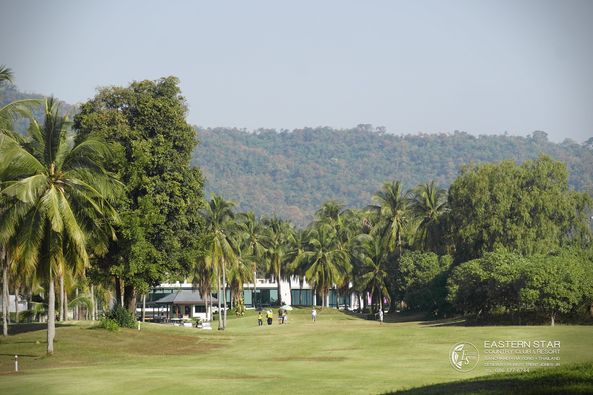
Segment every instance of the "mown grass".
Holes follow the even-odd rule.
[[[482,383],[489,389],[502,388],[498,382],[482,379],[489,373],[481,366],[466,374],[451,369],[448,357],[451,346],[459,341],[481,344],[484,340],[507,339],[546,339],[562,341],[561,365],[593,361],[593,328],[586,326],[526,327],[515,326],[473,327],[458,326],[458,322],[402,322],[394,316],[384,325],[332,310],[321,310],[316,323],[311,322],[309,308],[290,312],[289,324],[258,327],[253,311],[243,318],[230,318],[227,330],[210,332],[148,323],[139,331],[125,328],[115,333],[97,329],[84,322],[58,327],[55,356],[45,357],[45,330],[20,333],[0,341],[0,386],[2,394],[143,394],[194,393],[379,393],[454,382],[465,379],[477,379],[470,391],[477,391]],[[12,374],[14,354],[19,354],[21,371]],[[438,391],[440,387],[423,387],[414,393]],[[503,380],[514,382],[511,377]]]

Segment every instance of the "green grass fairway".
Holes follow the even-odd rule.
[[[466,327],[443,322],[392,322],[382,325],[329,309],[319,311],[317,324],[310,321],[310,309],[296,310],[289,314],[290,322],[286,325],[258,326],[253,312],[240,319],[230,318],[226,331],[205,331],[147,323],[141,331],[128,329],[112,332],[93,328],[88,322],[58,327],[54,357],[44,357],[46,330],[34,330],[0,339],[0,389],[1,394],[146,394],[243,393],[382,393],[487,376],[486,368],[480,365],[469,373],[458,372],[451,367],[449,357],[451,347],[457,342],[470,342],[480,346],[485,340],[561,340],[561,365],[593,361],[593,329],[589,326],[525,327],[512,326]],[[20,355],[20,373],[12,373],[14,353]],[[421,389],[412,393],[424,393]]]

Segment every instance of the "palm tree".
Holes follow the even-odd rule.
[[[403,244],[403,236],[409,223],[409,211],[408,202],[403,193],[400,181],[393,181],[384,183],[382,190],[373,195],[372,199],[377,204],[368,207],[375,215],[376,224],[372,232],[380,237],[388,250],[392,252],[399,248],[400,255],[402,254]]]
[[[30,108],[35,105],[39,105],[40,101],[35,99],[25,99],[11,102],[0,108],[0,132],[8,135],[18,141],[22,141],[21,135],[13,131],[13,121],[19,117],[33,118]],[[2,269],[3,287],[2,291],[3,305],[3,335],[8,336],[8,311],[9,283],[10,257],[6,240],[0,239],[0,266]],[[13,74],[10,68],[0,64],[0,85],[6,82],[12,82]],[[2,215],[2,208],[4,204],[0,204],[0,215]],[[0,177],[0,183],[3,181]],[[0,197],[0,203],[1,203],[2,197]],[[4,165],[8,165],[7,161]]]
[[[206,320],[211,321],[211,312],[208,311],[208,299],[212,305],[211,301],[212,285],[214,281],[215,273],[214,263],[211,256],[207,255],[198,257],[191,268],[190,277],[191,275],[192,286],[197,287],[205,302],[206,310]]]
[[[275,217],[271,219],[263,220],[266,227],[264,234],[264,245],[266,249],[266,262],[268,267],[268,271],[274,278],[277,284],[278,302],[282,306],[281,286],[280,284],[282,279],[285,278],[284,269],[288,262],[288,256],[290,248],[290,244],[293,237],[292,230],[290,223]]]
[[[380,238],[369,235],[363,234],[357,237],[354,241],[352,257],[356,268],[355,287],[359,292],[369,292],[373,301],[378,299],[380,308],[383,309],[383,297],[390,299],[387,285],[389,277],[387,268],[388,256]]]
[[[111,224],[117,220],[117,215],[110,203],[120,185],[102,166],[111,156],[111,148],[101,140],[93,136],[89,136],[75,146],[69,143],[67,133],[69,122],[58,114],[58,107],[53,99],[47,99],[45,105],[45,120],[42,126],[33,120],[25,143],[19,142],[8,133],[0,133],[0,150],[3,160],[0,166],[1,194],[7,199],[4,214],[0,220],[0,241],[14,240],[14,259],[36,273],[47,284],[48,310],[47,353],[52,354],[54,350],[53,344],[55,333],[55,279],[58,268],[63,265],[78,274],[88,265],[89,251],[93,246],[88,243],[89,234],[101,234],[105,239],[116,237]]]
[[[258,265],[262,260],[266,252],[263,242],[263,227],[260,221],[256,220],[255,215],[251,212],[238,214],[240,221],[238,224],[240,231],[242,257],[245,259],[249,256],[249,260],[253,274],[253,282],[254,286],[252,303],[256,308],[257,286],[257,277]]]
[[[224,330],[226,326],[226,309],[227,305],[226,296],[226,278],[227,264],[232,265],[237,259],[235,248],[234,232],[236,232],[236,224],[234,221],[233,202],[225,200],[221,197],[213,194],[211,199],[206,206],[203,212],[207,228],[210,234],[211,239],[208,254],[211,258],[215,268],[218,284],[219,330]],[[221,302],[224,303],[224,309],[222,310]],[[221,274],[222,276],[222,290],[221,287]]]
[[[441,240],[443,235],[442,228],[442,219],[447,210],[447,202],[446,191],[443,189],[439,189],[435,182],[431,181],[430,183],[422,184],[412,190],[410,198],[410,206],[411,212],[417,223],[415,235],[415,243],[423,250],[438,253],[439,248],[442,244]]]
[[[306,249],[303,255],[308,264],[305,274],[307,281],[322,293],[323,299],[322,305],[327,306],[327,298],[329,293],[329,289],[334,285],[342,284],[343,280],[347,277],[347,273],[351,270],[350,257],[349,253],[345,249],[341,248],[337,238],[336,230],[329,224],[321,224],[311,230],[309,234]]]

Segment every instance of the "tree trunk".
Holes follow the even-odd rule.
[[[213,300],[211,290],[208,292],[209,306],[210,304],[210,309],[209,313],[207,310],[207,319],[208,321],[212,321],[213,302]]]
[[[226,328],[227,314],[227,309],[226,288],[226,274],[224,258],[222,258],[222,273],[223,299],[224,306],[222,314],[223,314],[224,319],[223,317],[223,328]]]
[[[125,295],[127,295],[128,299],[126,304],[127,304],[126,308],[135,318],[136,316],[137,294],[137,290],[132,286],[129,285],[125,287]]]
[[[73,311],[74,320],[80,320],[80,309],[79,304],[77,299],[77,303]],[[78,287],[76,288],[75,289],[75,298],[78,299],[79,295],[79,291]]]
[[[90,286],[90,296],[91,304],[90,319],[94,321],[96,316],[95,296],[94,293],[94,286],[92,283]]]
[[[0,263],[2,266],[3,287],[2,292],[2,304],[3,326],[3,336],[8,336],[8,304],[9,298],[8,285],[8,262],[6,254],[4,248],[0,248]]]
[[[116,277],[116,288],[118,292],[119,290],[119,302],[121,307],[124,307],[125,295],[125,291],[124,280]]]
[[[254,273],[254,291],[252,299],[252,303],[255,309],[256,308],[258,307],[256,302],[257,294],[257,270],[255,270]],[[593,307],[591,308],[593,309]],[[593,312],[593,310],[591,311]]]
[[[225,330],[222,326],[222,319],[221,300],[222,300],[221,287],[220,274],[221,273],[217,272],[217,277],[218,295],[218,314],[219,312],[218,319],[218,330]]]
[[[229,287],[229,289],[230,297],[229,295],[230,301],[230,309],[233,309],[234,307],[235,302],[234,298],[238,297],[237,296],[234,292],[233,294],[233,288],[231,287]]]
[[[60,275],[59,273],[59,316],[58,321],[64,321],[64,277],[62,272]]]
[[[67,321],[68,319],[68,294],[66,289],[64,289],[64,317],[63,321]]]
[[[52,355],[54,351],[55,323],[55,291],[54,282],[52,274],[52,270],[50,267],[48,294],[48,310],[47,333],[47,354]]]
[[[281,276],[280,275],[280,270],[278,273],[277,279],[276,277],[277,285],[278,301],[277,301],[280,306],[282,305],[281,286],[280,283],[281,279],[280,281]]]
[[[145,318],[146,302],[146,294],[143,294],[142,297],[142,312],[141,319],[143,323],[145,322]]]
[[[19,323],[19,296],[20,286],[16,284],[14,289],[15,291],[15,323]]]

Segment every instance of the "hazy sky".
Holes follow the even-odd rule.
[[[190,110],[189,123],[207,127],[230,126],[252,129],[263,127],[292,129],[307,126],[353,127],[363,122],[385,127],[391,133],[446,132],[461,130],[476,134],[505,133],[524,135],[536,130],[546,131],[552,140],[561,141],[567,137],[581,142],[593,136],[593,1],[520,1],[514,0],[422,1],[275,1],[58,1],[0,0],[0,63],[12,67],[20,90],[54,95],[70,103],[79,103],[93,96],[98,86],[127,84],[133,80],[154,79],[168,75],[178,76]]]

